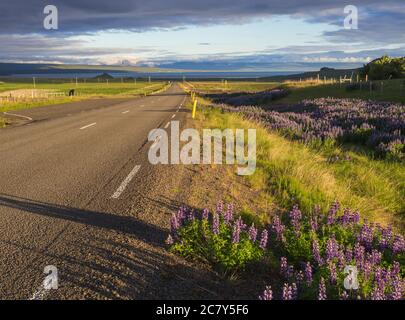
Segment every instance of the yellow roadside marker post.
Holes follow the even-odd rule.
[[[197,106],[197,100],[198,99],[194,100],[194,103],[192,113],[192,118],[195,119]]]

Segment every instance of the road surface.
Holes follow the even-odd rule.
[[[144,200],[152,198],[162,186],[157,169],[148,163],[147,154],[151,143],[147,141],[148,133],[155,128],[165,128],[170,120],[183,121],[188,113],[182,106],[186,98],[185,93],[175,83],[170,89],[157,95],[130,99],[102,99],[14,112],[26,118],[27,124],[0,130],[0,299],[130,299],[187,298],[197,285],[189,282],[197,273],[184,265],[181,272],[169,269],[177,265],[166,251],[163,243],[167,235],[170,214],[155,214],[143,206]],[[43,291],[44,266],[55,265],[58,271],[58,290]]]

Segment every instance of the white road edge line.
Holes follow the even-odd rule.
[[[125,190],[127,186],[131,181],[139,170],[140,170],[141,166],[140,165],[136,165],[134,168],[125,179],[121,184],[114,194],[113,194],[111,198],[116,199],[118,199]]]
[[[6,115],[18,117],[26,119],[30,121],[32,121],[34,120],[30,117],[16,114],[5,112],[2,113]]]
[[[90,124],[80,128],[80,130],[83,130],[93,126],[97,124],[95,123],[91,123],[93,124]]]

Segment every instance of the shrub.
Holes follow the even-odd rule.
[[[231,205],[224,213],[222,208],[219,204],[216,214],[210,215],[206,209],[198,220],[193,211],[182,207],[177,214],[172,216],[172,231],[167,242],[171,245],[171,250],[184,257],[203,260],[208,262],[221,272],[225,274],[232,274],[243,270],[251,263],[257,261],[263,256],[264,252],[254,234],[257,231],[253,224],[250,228],[246,226],[241,218],[237,219],[233,219],[233,209]]]
[[[316,206],[312,212],[304,214],[296,205],[287,215],[276,215],[271,223],[259,233],[255,226],[246,226],[241,218],[235,218],[232,205],[225,211],[222,202],[217,207],[216,212],[210,215],[206,208],[197,218],[193,210],[182,208],[171,219],[172,229],[167,241],[172,251],[189,258],[203,259],[227,274],[245,270],[250,263],[264,259],[265,255],[279,259],[279,278],[273,280],[277,283],[284,283],[282,290],[274,295],[271,285],[266,286],[265,290],[259,298],[264,300],[277,299],[287,300],[296,299],[365,299],[378,300],[383,299],[398,300],[404,298],[405,288],[404,276],[405,248],[405,241],[402,236],[394,233],[391,227],[385,227],[365,221],[361,222],[360,213],[346,209],[342,210],[336,201],[325,214]],[[352,277],[348,277],[348,271],[352,271]]]

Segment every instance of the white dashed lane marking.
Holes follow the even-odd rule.
[[[111,198],[116,199],[118,199],[125,190],[128,185],[134,177],[137,174],[141,167],[140,165],[136,165],[126,178],[124,180],[113,195],[112,196]]]
[[[92,124],[87,125],[80,128],[80,130],[83,130],[91,127],[96,125],[96,123],[92,123]]]

